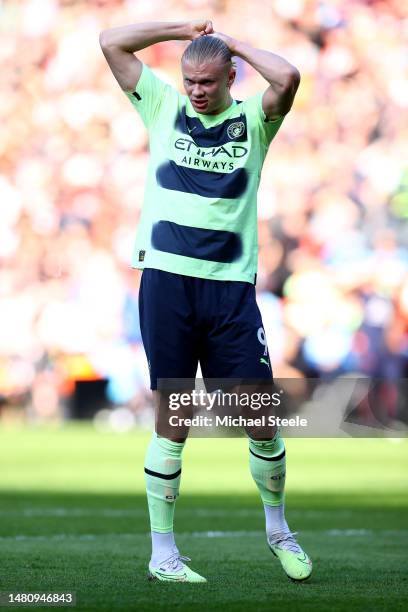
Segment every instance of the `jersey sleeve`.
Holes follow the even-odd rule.
[[[171,98],[175,98],[179,95],[177,91],[157,77],[151,69],[145,64],[143,64],[142,72],[136,87],[133,91],[126,91],[124,92],[136,110],[138,111],[145,126],[149,130],[154,125],[160,113],[165,111],[168,104]]]
[[[249,119],[250,123],[257,132],[262,145],[267,150],[270,144],[281,126],[285,116],[279,116],[273,120],[268,120],[263,110],[262,105],[263,92],[259,92],[259,93],[251,97],[244,101],[245,111]]]

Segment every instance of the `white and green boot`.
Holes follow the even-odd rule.
[[[287,533],[276,534],[267,537],[268,545],[272,553],[279,559],[284,570],[288,577],[293,581],[299,582],[307,580],[311,576],[312,570],[312,561],[299,545],[294,537],[296,533],[287,532]]]
[[[154,580],[172,582],[206,583],[207,581],[204,577],[193,571],[189,567],[182,562],[185,561],[190,561],[189,557],[182,556],[178,553],[175,553],[163,562],[161,563],[159,567],[153,567],[150,562],[149,569],[148,580]]]

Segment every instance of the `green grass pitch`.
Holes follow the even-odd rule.
[[[184,610],[245,610],[314,611],[318,610],[389,611],[408,609],[408,441],[352,439],[332,440],[287,440],[287,487],[286,502],[288,523],[314,561],[314,573],[309,583],[292,584],[267,548],[264,533],[263,509],[248,468],[246,439],[190,439],[185,447],[181,493],[176,510],[177,540],[181,553],[193,558],[189,566],[206,576],[209,584],[201,585],[150,583],[146,579],[150,545],[143,475],[143,458],[150,434],[139,430],[128,434],[98,433],[89,425],[73,425],[58,429],[34,429],[0,428],[0,591],[76,591],[78,610]]]

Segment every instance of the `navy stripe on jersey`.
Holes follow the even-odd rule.
[[[156,172],[156,178],[159,185],[166,189],[199,195],[204,197],[213,198],[224,198],[234,199],[240,197],[244,192],[247,186],[248,178],[246,168],[239,168],[230,173],[222,173],[202,170],[178,165],[172,160],[168,160],[159,167]]]
[[[186,116],[186,109],[184,106],[176,117],[175,124],[175,128],[185,134],[190,136],[198,146],[204,147],[215,146],[221,146],[226,143],[231,142],[243,142],[247,141],[247,125],[246,116],[243,112],[239,117],[228,119],[216,126],[209,128],[204,127],[199,118]]]
[[[242,244],[240,235],[232,232],[199,228],[181,225],[168,221],[163,220],[153,225],[151,238],[152,246],[157,250],[165,252],[203,260],[224,263],[231,263],[239,258],[242,253]]]

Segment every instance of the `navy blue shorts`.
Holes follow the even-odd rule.
[[[139,310],[142,338],[148,361],[152,390],[157,389],[157,379],[183,378],[195,379],[199,361],[204,380],[219,378],[258,379],[265,380],[272,379],[272,375],[267,346],[260,312],[256,302],[255,286],[249,282],[211,280],[170,273],[156,269],[144,268],[142,275],[139,296]]]

